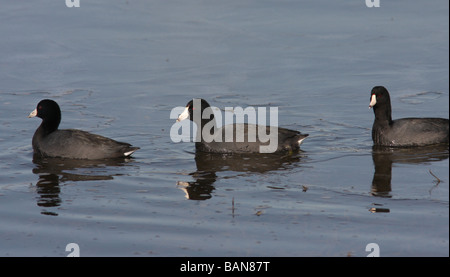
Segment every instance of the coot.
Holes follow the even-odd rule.
[[[217,128],[215,118],[211,108],[207,101],[203,99],[193,99],[187,104],[183,113],[178,117],[177,121],[183,120],[189,117],[191,121],[195,122],[197,126],[197,136],[195,145],[197,151],[216,153],[262,153],[291,152],[299,149],[299,146],[309,134],[303,134],[298,131],[272,126],[266,126],[244,123],[238,123],[226,125],[221,128]],[[197,115],[196,110],[201,112]]]
[[[449,119],[439,118],[405,118],[392,120],[391,113],[391,105],[389,92],[384,86],[375,86],[371,92],[369,108],[373,108],[375,119],[372,129],[372,137],[374,145],[378,145],[396,147],[405,147],[422,146],[443,143],[449,143]]]
[[[84,131],[72,129],[60,130],[58,129],[61,119],[61,111],[59,106],[55,101],[48,99],[44,99],[38,103],[37,107],[34,111],[30,113],[29,118],[37,116],[41,118],[42,122],[36,131],[32,140],[32,144],[35,155],[46,157],[56,157],[74,159],[88,159],[92,160],[113,158],[128,157],[140,147],[132,147],[129,143],[118,142],[109,138],[94,134]]]

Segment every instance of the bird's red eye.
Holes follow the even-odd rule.
[[[38,109],[42,109],[42,106],[40,105],[39,104]]]

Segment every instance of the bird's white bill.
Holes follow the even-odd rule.
[[[371,108],[377,103],[376,99],[376,95],[374,93],[371,98],[370,105],[369,103],[369,108]]]
[[[133,151],[126,152],[123,154],[126,158],[127,157],[134,153],[136,150],[131,150]]]
[[[299,147],[302,143],[304,139],[305,141],[306,137],[305,137],[299,140],[298,141],[298,142]]]
[[[36,116],[37,114],[37,109],[33,110],[29,115],[28,118],[31,118]]]
[[[189,117],[189,107],[186,107],[184,111],[180,114],[176,121],[179,122],[183,120],[184,120]]]

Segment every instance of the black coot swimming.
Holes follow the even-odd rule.
[[[134,147],[127,143],[119,142],[102,136],[79,130],[72,129],[60,130],[58,129],[61,119],[61,111],[59,106],[55,101],[48,99],[44,99],[38,103],[37,107],[34,111],[30,113],[29,118],[37,116],[41,118],[42,122],[36,131],[32,140],[32,144],[35,155],[46,157],[54,157],[74,159],[87,159],[91,160],[128,157],[140,147]]]
[[[189,117],[191,121],[195,122],[197,126],[201,130],[201,134],[197,131],[200,136],[200,141],[197,136],[195,145],[197,151],[215,153],[262,153],[291,152],[299,149],[299,146],[309,134],[303,134],[298,131],[278,127],[241,123],[230,124],[220,128],[216,128],[216,122],[210,106],[206,100],[202,99],[193,99],[187,104],[183,113],[178,117],[177,121],[183,120]],[[201,112],[196,116],[195,110]]]
[[[392,120],[391,113],[391,105],[389,92],[384,86],[375,86],[371,92],[369,108],[373,108],[375,116],[375,120],[372,129],[372,138],[375,145],[395,147],[407,147],[422,146],[443,143],[449,143],[449,119],[439,118],[405,118]]]

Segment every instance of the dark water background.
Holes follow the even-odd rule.
[[[0,211],[0,256],[67,256],[66,245],[73,242],[79,245],[82,256],[367,256],[366,244],[378,243],[381,256],[449,256],[449,146],[413,150],[380,151],[372,149],[371,132],[373,113],[368,107],[371,87],[385,85],[391,92],[394,118],[415,116],[448,117],[449,109],[449,1],[381,1],[381,8],[367,8],[364,1],[118,1],[81,1],[81,8],[67,8],[63,0],[53,1],[10,1],[1,4],[0,15]],[[174,121],[169,114],[174,107],[183,106],[194,97],[203,97],[216,107],[278,106],[280,126],[310,133],[299,154],[288,157],[221,157],[195,154],[193,143],[173,143],[169,134]],[[63,114],[61,128],[79,128],[142,147],[131,160],[94,163],[56,160],[33,161],[31,138],[41,120],[26,117],[42,98],[52,98],[60,104]]]

